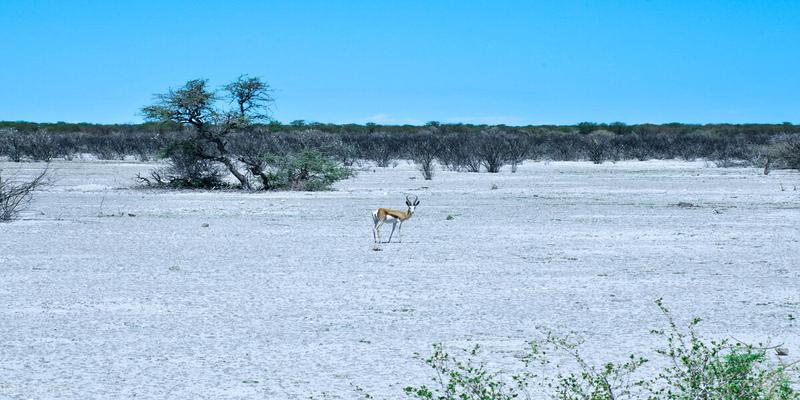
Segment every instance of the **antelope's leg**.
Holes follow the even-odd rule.
[[[403,222],[400,222],[398,228],[398,242],[401,243],[402,243],[402,226]]]
[[[392,233],[391,231],[389,239],[387,243],[390,243],[391,241],[391,239],[395,230],[397,223],[395,222],[392,227]]]
[[[380,229],[383,224],[383,221],[379,221],[374,227],[374,236],[375,236],[377,240],[376,243],[381,243],[381,240]]]

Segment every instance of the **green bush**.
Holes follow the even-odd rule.
[[[561,400],[602,400],[635,399],[637,394],[645,393],[650,383],[634,376],[637,371],[648,360],[631,355],[625,362],[608,362],[598,366],[591,365],[580,355],[578,342],[549,333],[539,340],[529,342],[529,346],[521,358],[524,367],[521,372],[514,374],[488,370],[486,362],[479,359],[481,347],[477,346],[463,352],[467,357],[463,360],[447,353],[441,344],[435,344],[433,355],[423,361],[435,370],[434,385],[407,386],[404,390],[408,396],[421,400],[459,400],[463,399],[506,400],[525,398],[532,392],[545,394],[549,397]],[[565,366],[554,362],[558,359],[566,359],[570,366]]]
[[[284,156],[269,155],[264,158],[269,170],[262,178],[264,185],[272,189],[278,189],[304,191],[311,191],[328,190],[336,182],[347,178],[353,175],[352,169],[341,165],[316,150],[304,150]]]
[[[701,319],[693,319],[686,328],[680,328],[660,299],[656,303],[667,322],[667,328],[651,332],[664,339],[666,346],[654,352],[662,358],[665,366],[654,374],[644,374],[641,367],[650,361],[644,357],[632,355],[620,362],[608,362],[595,365],[587,361],[580,352],[580,342],[572,338],[566,338],[547,332],[539,340],[531,341],[521,357],[522,366],[516,374],[490,369],[481,357],[479,345],[460,352],[461,356],[455,356],[448,353],[442,344],[434,344],[432,356],[421,359],[434,370],[431,385],[406,386],[404,392],[408,397],[420,400],[504,400],[537,398],[541,397],[563,400],[614,400],[629,399],[666,400],[800,400],[800,394],[797,390],[798,363],[782,363],[768,355],[769,347],[727,341],[702,339],[694,330]],[[361,390],[360,394],[366,398],[373,398]]]
[[[196,144],[188,141],[173,141],[159,151],[158,157],[167,160],[167,167],[152,170],[149,177],[138,176],[139,181],[149,186],[168,188],[211,189],[230,187],[223,180],[223,170],[213,161],[200,157]]]
[[[480,351],[480,346],[476,346],[468,352],[468,358],[463,361],[447,353],[442,344],[434,344],[434,353],[423,361],[436,372],[433,386],[422,385],[417,387],[409,386],[404,388],[405,393],[412,398],[428,400],[437,399],[445,400],[454,399],[476,399],[509,400],[517,398],[521,392],[499,372],[489,371],[484,362],[475,360]]]
[[[680,330],[666,307],[658,300],[657,305],[668,321],[669,329],[652,331],[666,341],[666,347],[656,350],[658,354],[667,357],[671,364],[660,372],[651,387],[654,399],[683,400],[695,399],[702,400],[784,400],[800,398],[800,394],[792,386],[790,374],[799,372],[795,366],[770,361],[766,347],[734,342],[727,339],[715,340],[703,340],[697,335],[695,328],[701,321],[698,317],[692,320],[686,330]]]
[[[280,190],[317,191],[330,189],[333,183],[353,175],[352,169],[341,165],[332,159],[315,150],[302,150],[282,156],[268,154],[257,160],[248,160],[248,167],[253,177],[261,181],[261,190]],[[216,163],[200,156],[193,143],[184,141],[171,143],[161,151],[160,156],[168,161],[167,167],[153,170],[148,177],[138,176],[139,181],[149,186],[175,188],[205,189],[232,188],[236,186],[223,181],[224,170]]]

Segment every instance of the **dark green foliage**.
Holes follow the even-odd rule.
[[[626,124],[621,122],[614,122],[610,124],[609,124],[606,129],[618,135],[622,135],[627,134],[632,132],[632,128]]]
[[[599,128],[598,124],[591,122],[582,122],[577,125],[578,132],[583,135],[589,134],[590,133],[598,129],[600,129]]]

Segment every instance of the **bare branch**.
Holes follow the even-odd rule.
[[[6,222],[16,219],[19,213],[31,202],[34,192],[49,182],[46,179],[48,168],[45,168],[40,174],[30,181],[17,183],[5,180],[0,175],[0,222]]]

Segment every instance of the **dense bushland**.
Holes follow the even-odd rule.
[[[344,166],[350,166],[357,160],[371,160],[381,167],[391,166],[395,160],[414,160],[425,178],[432,178],[438,166],[456,171],[496,172],[510,165],[512,172],[523,160],[584,160],[596,163],[629,159],[707,159],[722,167],[746,165],[764,167],[766,172],[776,168],[799,168],[800,126],[791,124],[697,125],[678,124],[640,125],[582,123],[574,126],[489,126],[429,123],[423,126],[346,125],[307,123],[300,121],[283,124],[261,118],[265,113],[245,118],[234,111],[243,109],[235,102],[232,111],[211,109],[202,126],[211,136],[197,136],[198,125],[153,114],[154,121],[139,125],[43,124],[21,122],[0,122],[0,155],[13,161],[44,160],[60,157],[69,158],[90,154],[101,159],[122,159],[128,156],[143,160],[174,156],[164,149],[180,149],[174,143],[189,141],[206,143],[201,149],[209,150],[217,146],[213,136],[223,137],[227,160],[223,162],[219,154],[205,154],[205,159],[218,158],[212,164],[222,164],[227,174],[237,170],[239,183],[245,187],[244,178],[263,181],[266,165],[265,154],[284,156],[297,151],[314,150]],[[196,81],[209,96],[203,106],[215,107],[218,99],[236,97],[230,93],[221,95]]]

